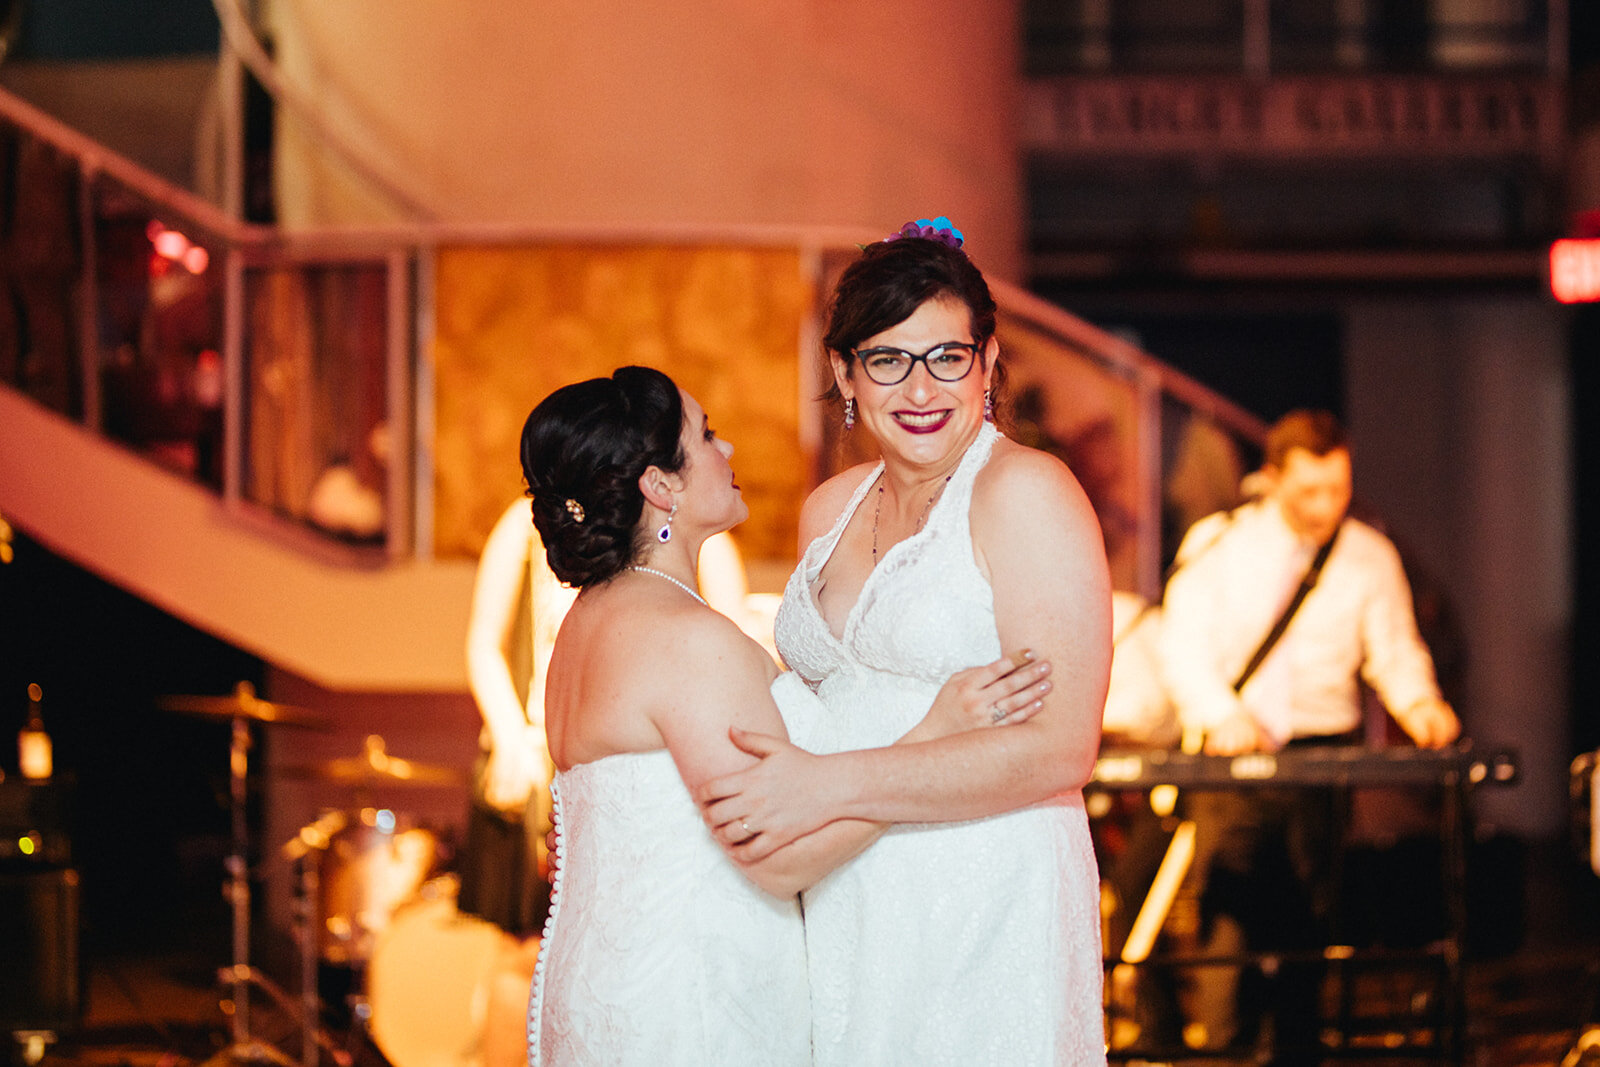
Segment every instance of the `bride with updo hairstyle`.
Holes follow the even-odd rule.
[[[685,459],[682,443],[683,407],[678,389],[665,374],[643,367],[622,367],[609,378],[597,378],[566,387],[551,395],[528,419],[522,439],[522,466],[532,500],[534,521],[546,547],[551,569],[564,584],[580,587],[611,579],[639,556],[644,546],[638,525],[645,501],[637,483],[646,468],[652,465],[667,473],[679,472]]]
[[[798,893],[867,846],[886,828],[884,823],[841,819],[752,860],[734,860],[732,842],[757,842],[765,829],[749,817],[727,843],[713,836],[691,796],[691,788],[756,762],[729,739],[735,728],[786,738],[785,719],[802,724],[817,713],[815,696],[698,593],[696,563],[703,542],[742,521],[748,513],[731,467],[732,446],[717,437],[700,405],[658,370],[625,366],[611,375],[559,388],[536,407],[523,428],[521,455],[534,518],[554,574],[580,591],[561,625],[546,674],[545,721],[549,753],[557,769],[551,788],[556,839],[552,902],[533,983],[529,1027],[531,1065],[811,1065],[812,1057],[807,967]],[[1040,707],[1048,664],[1002,659],[956,674],[901,740],[909,743],[1024,722]]]

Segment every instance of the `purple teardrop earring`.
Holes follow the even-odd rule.
[[[852,430],[856,422],[855,403],[854,398],[846,398],[845,402],[844,411],[843,428],[847,431]]]
[[[987,422],[994,422],[994,416],[991,390],[986,387],[984,393],[984,420]]]
[[[659,543],[664,544],[670,542],[672,534],[671,525],[678,509],[678,504],[674,502],[665,522],[658,530],[656,535]]]

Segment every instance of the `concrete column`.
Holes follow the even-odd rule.
[[[1477,809],[1490,823],[1531,838],[1554,836],[1564,824],[1568,725],[1569,638],[1572,625],[1570,455],[1566,340],[1561,310],[1541,299],[1501,298],[1425,302],[1374,302],[1351,307],[1347,322],[1347,411],[1355,443],[1357,494],[1387,520],[1394,535],[1444,587],[1462,624],[1467,658],[1461,708],[1468,731],[1481,746],[1512,745],[1520,749],[1524,780],[1516,788],[1484,790]]]

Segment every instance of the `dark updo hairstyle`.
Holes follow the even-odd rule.
[[[628,366],[617,369],[609,378],[594,378],[557,389],[535,407],[522,428],[521,465],[532,503],[533,520],[543,541],[551,570],[565,584],[582,587],[610,580],[639,558],[644,543],[639,524],[645,502],[638,480],[650,465],[671,473],[681,470],[686,460],[682,446],[683,408],[679,389],[667,375],[648,367]]]
[[[842,274],[829,303],[823,345],[827,352],[839,357],[853,374],[855,348],[868,338],[906,320],[927,300],[942,297],[958,301],[969,309],[973,338],[980,355],[995,331],[996,303],[982,274],[962,249],[932,238],[899,236],[870,245]],[[836,385],[825,396],[836,400],[839,396]]]

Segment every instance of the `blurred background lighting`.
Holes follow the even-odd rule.
[[[1550,280],[1551,292],[1557,300],[1567,304],[1600,300],[1600,239],[1563,239],[1552,243],[1550,255]]]
[[[180,232],[173,230],[163,230],[155,236],[152,243],[157,253],[166,258],[180,261],[191,246],[187,238]]]

